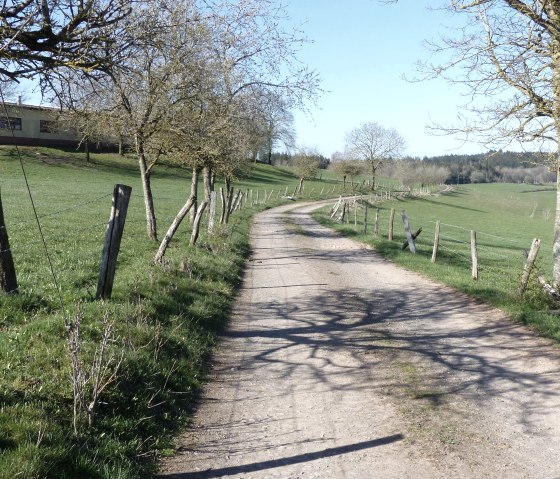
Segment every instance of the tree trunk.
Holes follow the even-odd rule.
[[[230,191],[231,189],[231,180],[227,175],[225,178],[225,183],[224,187],[225,187],[223,202],[223,208],[220,223],[223,224],[227,224],[229,217],[229,211],[231,207]]]
[[[296,194],[298,195],[301,194],[303,187],[304,178],[300,178],[300,181],[297,190]]]
[[[557,179],[556,202],[556,210],[554,228],[554,238],[552,251],[553,261],[553,285],[557,290],[560,285],[560,165],[557,165]]]
[[[205,209],[208,203],[205,199],[200,205],[197,211],[193,224],[193,228],[190,241],[190,246],[194,246],[197,242],[200,230],[200,222]]]
[[[8,293],[17,293],[18,289],[15,268],[9,242],[8,234],[4,220],[1,196],[0,198],[0,291]]]
[[[551,34],[550,47],[552,78],[553,110],[553,117],[556,127],[556,131],[557,139],[560,140],[560,38]],[[552,250],[553,262],[553,285],[557,290],[560,285],[560,156],[560,146],[557,150],[556,166],[557,174],[556,209],[554,228],[554,238]],[[560,12],[556,2],[550,2],[549,10],[550,20],[556,26],[560,18]]]
[[[146,214],[147,228],[147,232],[149,239],[157,241],[157,237],[156,220],[150,181],[150,175],[144,150],[143,140],[137,137],[136,138],[136,151],[138,159],[141,177]]]
[[[375,190],[376,172],[376,168],[375,164],[372,163],[372,180],[371,189],[372,191]]]
[[[212,168],[206,165],[203,169],[204,192],[204,197],[207,203],[209,203],[212,191],[213,191],[213,179],[212,181],[213,175]]]
[[[89,163],[90,161],[90,155],[89,140],[87,137],[84,142],[85,159],[86,163]]]
[[[158,250],[154,258],[154,262],[160,262],[163,258],[171,240],[179,227],[181,223],[187,214],[191,209],[194,203],[193,195],[191,195],[185,204],[178,213],[174,219],[162,241]]]
[[[192,225],[195,219],[198,206],[198,184],[201,168],[197,166],[198,167],[193,167],[192,175],[191,190],[191,196],[193,200],[193,207],[190,211],[190,215],[189,220]]]

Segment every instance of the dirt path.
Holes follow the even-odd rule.
[[[397,267],[358,244],[316,224],[306,213],[314,206],[292,205],[258,214],[252,233],[253,254],[229,330],[216,356],[210,380],[191,429],[181,439],[177,455],[162,464],[161,478],[434,478],[559,478],[560,468],[560,353],[550,343],[511,323],[501,313]]]

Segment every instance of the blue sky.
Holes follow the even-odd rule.
[[[429,5],[444,5],[446,0],[401,0],[397,3],[387,5],[378,0],[286,0],[291,25],[300,27],[313,42],[302,47],[298,58],[320,73],[326,93],[319,99],[317,106],[310,105],[311,117],[297,111],[295,115],[298,146],[315,147],[328,158],[334,151],[343,151],[345,133],[363,122],[374,121],[386,127],[395,127],[407,141],[408,148],[406,154],[419,157],[451,153],[471,153],[484,151],[484,147],[474,144],[466,144],[451,137],[437,137],[426,134],[425,128],[431,119],[439,123],[453,123],[462,102],[458,87],[448,85],[440,80],[417,83],[410,83],[403,79],[403,75],[413,76],[415,61],[429,58],[430,53],[422,44],[423,40],[438,38],[456,18],[450,18],[445,12],[429,9]],[[24,102],[40,103],[40,95],[29,87],[23,96]]]
[[[408,147],[406,154],[417,156],[486,151],[483,147],[475,144],[466,144],[451,137],[437,137],[426,134],[425,127],[430,121],[453,123],[463,99],[458,88],[438,80],[416,83],[405,82],[402,75],[413,76],[415,61],[430,58],[430,53],[421,43],[426,39],[436,39],[441,34],[445,34],[451,23],[459,20],[443,12],[427,8],[438,3],[418,0],[400,0],[397,4],[385,5],[377,0],[292,0],[287,9],[293,25],[303,24],[302,28],[313,43],[304,46],[298,55],[301,60],[320,73],[326,93],[319,99],[318,108],[311,106],[312,118],[296,112],[297,142],[299,146],[315,147],[326,156],[344,149],[344,137],[346,132],[363,122],[374,121],[386,127],[395,127],[406,140]]]

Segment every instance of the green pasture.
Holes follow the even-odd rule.
[[[203,380],[206,361],[218,333],[225,324],[248,250],[248,233],[251,216],[257,211],[289,200],[281,197],[292,194],[299,181],[290,170],[256,165],[234,185],[248,195],[241,210],[233,213],[229,226],[220,228],[210,237],[202,233],[197,247],[189,248],[190,222],[181,225],[162,266],[151,263],[158,244],[147,239],[141,187],[135,159],[111,154],[94,154],[90,163],[84,161],[83,154],[72,151],[42,148],[21,148],[25,170],[46,243],[40,236],[16,150],[10,147],[0,148],[0,190],[19,286],[19,295],[0,296],[0,478],[134,478],[151,477],[157,457],[172,451],[171,437],[186,422]],[[63,319],[83,316],[80,330],[82,368],[87,374],[99,347],[104,316],[115,321],[116,334],[108,348],[116,355],[124,348],[124,359],[116,380],[101,396],[93,426],[89,427],[81,414],[78,435],[74,435],[72,423],[72,389],[69,351]],[[132,186],[132,193],[111,301],[94,300],[105,230],[111,207],[111,195],[116,182]],[[189,194],[190,178],[189,170],[165,163],[153,169],[152,184],[160,239]],[[304,200],[335,196],[343,193],[338,179],[327,173],[321,180],[305,181]],[[45,244],[60,287],[60,296],[52,275]]]
[[[152,476],[158,456],[173,453],[172,436],[187,423],[205,375],[205,367],[218,333],[225,326],[248,252],[248,230],[254,212],[296,199],[310,200],[369,193],[362,176],[353,188],[328,171],[321,171],[315,180],[306,180],[303,195],[291,198],[299,182],[292,169],[255,165],[233,184],[245,194],[244,207],[233,213],[229,226],[219,227],[211,237],[203,232],[196,247],[188,247],[191,225],[185,220],[172,242],[163,266],[151,263],[158,244],[147,239],[141,187],[135,159],[111,154],[93,154],[89,163],[76,151],[44,148],[21,148],[22,159],[45,241],[41,238],[16,149],[0,147],[0,190],[19,286],[19,294],[0,297],[0,478],[91,478],[132,479]],[[511,274],[502,274],[513,286],[523,264],[521,250],[528,247],[533,236],[543,236],[543,253],[549,251],[553,217],[544,218],[554,202],[552,192],[540,187],[489,187],[460,188],[447,195],[380,204],[380,232],[385,235],[389,208],[407,209],[413,228],[424,227],[416,257],[400,252],[401,230],[391,244],[370,234],[361,239],[374,242],[383,253],[421,271],[435,271],[446,280],[454,278],[475,290],[485,284],[490,298],[499,296],[489,278],[500,262],[482,262],[480,281],[473,285],[462,259],[441,252],[441,259],[434,268],[428,261],[432,222],[438,220],[462,228],[456,231],[442,226],[442,234],[454,237],[458,243],[446,245],[459,252],[470,227],[478,227],[482,247],[493,248],[493,235],[513,239],[495,253],[511,258]],[[115,322],[115,334],[108,346],[109,355],[125,354],[116,381],[101,394],[92,427],[83,414],[79,415],[78,434],[73,433],[71,363],[64,322],[80,317],[80,365],[87,378],[101,340],[104,317]],[[111,301],[95,301],[97,277],[114,184],[130,185],[132,192]],[[152,182],[159,237],[163,236],[169,224],[190,193],[190,171],[166,162],[155,167]],[[349,223],[338,227],[357,237],[361,220],[358,214],[358,228]],[[549,256],[542,255],[540,267],[550,270]],[[380,191],[395,189],[391,182],[381,182]],[[61,291],[56,288],[51,264]]]
[[[557,306],[550,303],[533,278],[526,296],[519,298],[517,291],[525,262],[524,251],[528,251],[534,238],[542,239],[536,268],[547,278],[551,277],[551,254],[555,208],[555,189],[554,185],[499,184],[479,184],[454,187],[453,191],[431,196],[409,197],[371,203],[368,209],[368,232],[364,235],[364,207],[350,208],[350,213],[342,224],[329,219],[328,208],[315,215],[320,221],[350,236],[374,246],[376,250],[394,262],[505,310],[515,319],[526,322],[547,336],[560,340],[560,319],[555,315],[546,313]],[[413,233],[421,226],[422,232],[416,241],[417,255],[401,249],[406,238],[401,215],[405,210]],[[479,271],[475,282],[471,276],[471,230],[476,230]],[[440,221],[440,242],[436,263],[431,262],[436,221]],[[391,207],[395,209],[394,241],[387,241],[390,211]],[[379,228],[378,236],[373,233],[376,208],[378,208]]]

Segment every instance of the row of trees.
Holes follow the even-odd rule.
[[[151,179],[153,169],[163,156],[181,166],[192,170],[192,182],[189,196],[165,235],[156,257],[159,261],[183,218],[191,211],[195,230],[190,242],[196,242],[200,217],[212,200],[216,177],[223,177],[229,202],[233,193],[232,182],[264,150],[269,158],[276,141],[288,144],[293,140],[291,109],[304,107],[307,101],[314,100],[319,91],[318,75],[297,61],[297,48],[306,38],[297,30],[284,30],[285,11],[274,2],[267,0],[183,0],[179,1],[157,0],[88,2],[93,22],[82,25],[88,31],[79,47],[73,51],[63,46],[49,56],[42,56],[39,44],[60,38],[59,45],[63,45],[74,17],[79,17],[82,1],[76,3],[76,11],[56,0],[45,0],[40,4],[45,8],[33,10],[35,3],[21,0],[20,9],[4,7],[4,18],[14,18],[11,32],[16,40],[13,55],[4,57],[4,79],[14,80],[23,75],[39,75],[44,93],[61,106],[62,118],[82,134],[84,141],[107,141],[127,145],[136,157],[142,182],[148,238],[158,240],[158,228]],[[203,182],[204,197],[199,201],[197,193],[199,181]]]

